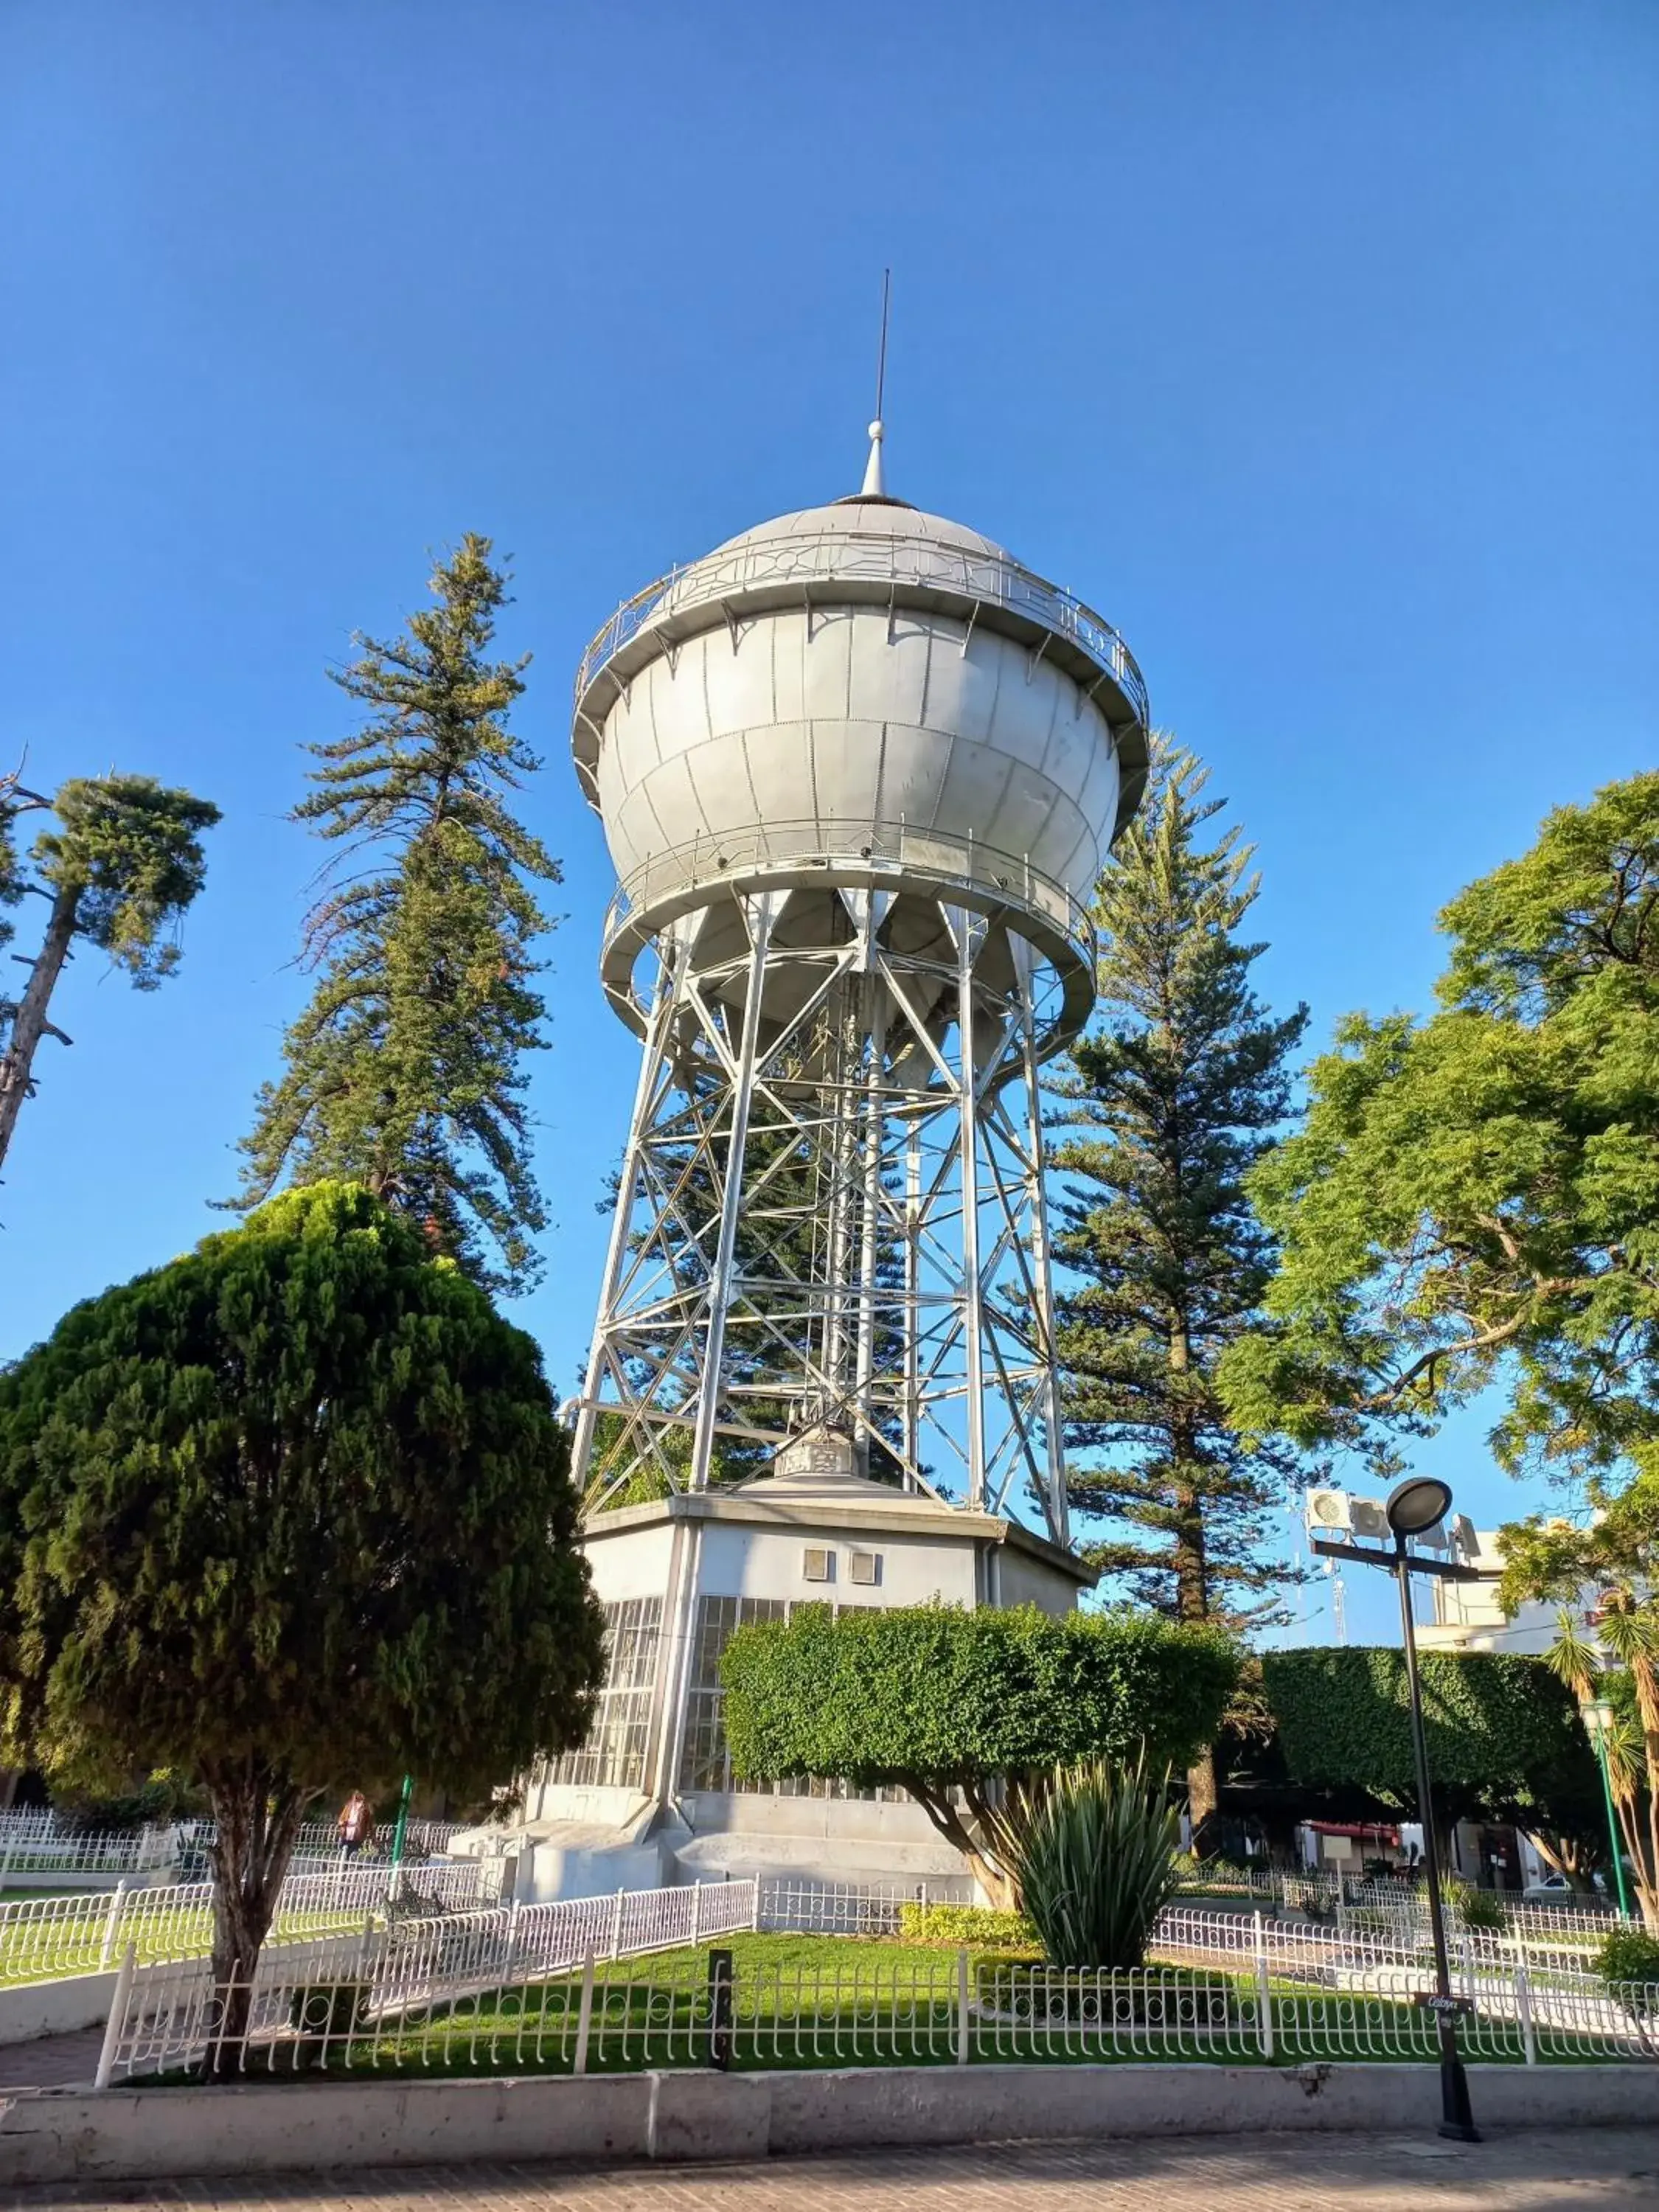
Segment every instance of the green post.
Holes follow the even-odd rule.
[[[1630,1917],[1620,1831],[1612,1786],[1604,1725],[1597,1711],[1595,1723],[1590,1729],[1601,1776],[1618,1900],[1621,1916],[1626,1919]]]
[[[404,1850],[409,1809],[412,1791],[412,1774],[405,1773],[403,1781],[391,1852],[391,1865],[394,1870],[401,1864]]]

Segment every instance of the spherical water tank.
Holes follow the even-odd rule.
[[[685,911],[711,886],[810,879],[817,869],[837,883],[883,878],[955,887],[968,904],[1022,903],[1073,934],[1114,836],[1138,805],[1146,769],[1147,708],[1140,672],[1110,625],[978,532],[890,499],[862,497],[800,511],[748,531],[629,601],[592,642],[578,678],[573,745],[579,778],[601,816],[621,886],[618,920],[632,926],[623,963],[661,918]]]

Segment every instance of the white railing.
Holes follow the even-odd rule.
[[[179,1960],[207,1954],[212,1942],[211,1885],[203,1881],[138,1888],[124,1881],[113,1891],[0,1901],[0,1984],[39,1981],[110,1968],[131,1942],[142,1962]],[[408,1913],[462,1911],[497,1901],[500,1863],[468,1861],[391,1868],[383,1862],[343,1861],[337,1856],[313,1872],[291,1868],[280,1894],[271,1939],[301,1941],[346,1928],[361,1929],[366,1911],[394,1906]]]
[[[747,1881],[468,1917],[477,1924],[405,1927],[334,1944],[278,1947],[260,1960],[241,2035],[217,2052],[224,2073],[349,2075],[609,2070],[708,2063],[750,2067],[1189,2059],[1274,2063],[1434,2059],[1439,2046],[1425,1970],[1384,1959],[1291,1956],[1290,1946],[1329,1947],[1333,1940],[1225,1915],[1197,1915],[1206,1942],[1233,1946],[1241,1930],[1260,1948],[1231,1955],[1224,1970],[1187,1962],[1115,1973],[887,1949],[791,1964],[737,1942],[708,1948],[688,1934],[730,1935],[760,1917],[757,1885]],[[1518,1967],[1471,1970],[1461,1978],[1460,2044],[1469,2058],[1516,2063],[1659,2057],[1659,1986],[1568,1987]],[[143,1969],[125,1964],[98,2073],[99,2085],[198,2068],[222,2034],[220,1998],[203,1963]],[[630,1958],[627,1947],[678,1930],[680,1948]]]
[[[899,1933],[905,1907],[972,1904],[975,1887],[969,1878],[936,1878],[911,1886],[882,1885],[866,1887],[801,1880],[769,1879],[762,1881],[758,1926],[763,1929],[863,1937],[890,1936]]]
[[[326,1991],[330,2006],[346,1990],[352,2018],[386,2028],[492,1992],[524,1994],[588,1963],[696,1948],[709,1939],[755,1929],[761,1887],[753,1879],[503,1908],[372,1929],[327,1941],[267,1945],[252,1977],[249,2013],[250,2049],[283,2044]],[[143,1966],[131,1946],[123,1958],[99,2069],[99,2085],[136,2073],[167,2071],[198,2063],[216,2028],[217,1995],[206,1959]]]
[[[1260,1980],[1294,1981],[1334,1991],[1369,1990],[1402,2000],[1427,1995],[1436,1986],[1432,1945],[1426,1930],[1412,1930],[1404,1941],[1380,1932],[1280,1924],[1259,1911],[1249,1915],[1172,1906],[1161,1914],[1153,1943],[1158,1955],[1174,1962],[1205,1966],[1248,1961]],[[1458,1993],[1483,2017],[1518,2027],[1551,2021],[1577,2031],[1613,2032],[1606,1984],[1589,1968],[1587,1951],[1525,1933],[1474,1929],[1449,1932],[1448,1954]]]
[[[574,691],[578,712],[592,682],[618,651],[652,622],[713,606],[752,591],[823,584],[830,599],[837,580],[915,586],[930,594],[945,593],[969,607],[1003,607],[1074,641],[1099,670],[1111,674],[1144,726],[1151,726],[1146,681],[1119,632],[1073,593],[1051,583],[1005,554],[917,534],[828,531],[797,533],[744,544],[670,572],[625,602],[592,641],[580,663]]]
[[[637,914],[648,914],[660,901],[715,885],[727,887],[772,872],[840,869],[854,877],[880,881],[886,871],[902,874],[910,885],[977,886],[981,893],[1044,919],[1085,957],[1093,957],[1096,939],[1092,912],[1085,896],[1032,863],[1029,854],[1012,854],[972,836],[902,821],[837,819],[817,816],[789,819],[779,817],[719,832],[700,831],[695,837],[656,854],[627,875],[614,892],[602,926],[602,945],[608,948]]]
[[[82,1830],[61,1823],[52,1813],[0,1815],[0,1890],[22,1878],[64,1876],[74,1877],[91,1873],[130,1874],[164,1869],[173,1863],[178,1850],[177,1831],[170,1826],[109,1831]]]

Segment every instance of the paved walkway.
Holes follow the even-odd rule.
[[[93,2084],[105,2032],[100,2027],[0,2046],[0,2092],[23,2087],[70,2087]]]
[[[604,2173],[509,2166],[153,2185],[137,2183],[0,2192],[3,2212],[50,2207],[192,2208],[200,2212],[249,2212],[280,2205],[289,2212],[1610,2212],[1659,2204],[1659,2130],[1522,2134],[1468,2148],[1433,2138],[1285,2136],[1071,2145],[1012,2145],[732,2166],[613,2169]]]

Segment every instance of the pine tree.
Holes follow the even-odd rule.
[[[14,955],[31,971],[20,1000],[0,997],[0,1163],[4,1161],[25,1099],[34,1093],[34,1056],[44,1036],[70,1042],[48,1014],[63,969],[82,943],[100,951],[141,990],[153,990],[179,966],[177,925],[205,881],[201,834],[221,819],[218,808],[184,790],[165,787],[148,777],[111,774],[96,779],[69,779],[50,799],[24,788],[16,773],[0,776],[0,908],[16,906],[28,890],[40,893],[49,909],[38,950],[30,958]],[[48,817],[24,862],[16,851],[17,817],[31,811]],[[15,927],[0,911],[0,947],[12,938]]]
[[[1085,1553],[1125,1594],[1180,1620],[1238,1626],[1270,1620],[1288,1569],[1267,1553],[1270,1513],[1288,1485],[1293,1455],[1275,1445],[1249,1451],[1229,1427],[1213,1382],[1220,1353],[1253,1326],[1273,1266],[1273,1246],[1251,1210],[1243,1183],[1289,1106],[1286,1061],[1304,1031],[1306,1008],[1275,1021],[1252,991],[1249,972],[1263,947],[1237,937],[1259,888],[1235,828],[1207,845],[1200,835],[1224,803],[1203,798],[1207,773],[1189,752],[1163,750],[1146,807],[1118,847],[1097,889],[1098,1019],[1072,1052],[1053,1160],[1062,1183],[1057,1252],[1071,1279],[1060,1297],[1059,1331],[1074,1510],[1103,1527]],[[1201,1832],[1215,1808],[1214,1762],[1206,1752],[1189,1773],[1194,1826]]]
[[[336,1178],[358,1181],[411,1218],[487,1288],[523,1290],[538,1273],[531,1239],[546,1221],[531,1164],[523,1055],[546,1044],[534,941],[551,927],[533,886],[560,881],[559,866],[516,817],[507,799],[541,763],[507,724],[530,657],[507,663],[486,657],[507,583],[485,538],[470,534],[430,579],[435,605],[410,617],[406,635],[389,643],[360,637],[361,656],[332,680],[369,712],[358,730],[313,747],[312,791],[295,811],[337,848],[323,894],[304,923],[301,963],[318,977],[312,1000],[286,1036],[284,1076],[262,1091],[239,1203],[254,1206],[281,1185]]]

